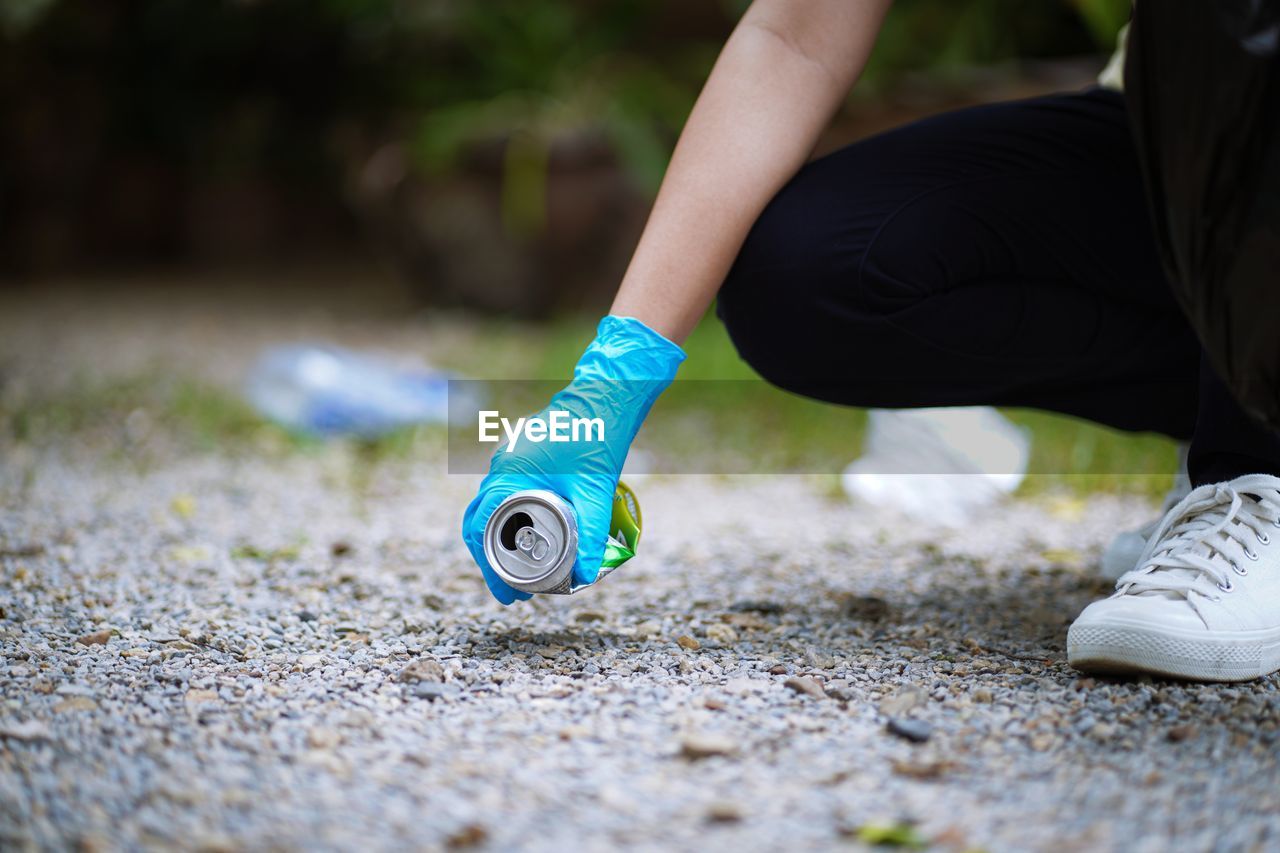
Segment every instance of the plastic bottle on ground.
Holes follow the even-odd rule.
[[[273,347],[265,350],[251,371],[245,388],[249,401],[262,415],[291,430],[320,436],[349,435],[372,437],[415,424],[448,422],[449,380],[456,377],[421,365],[406,367],[378,356],[328,346],[299,344]]]

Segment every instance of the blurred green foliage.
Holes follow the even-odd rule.
[[[37,22],[40,18],[56,0],[0,0],[0,31],[11,36],[18,35]]]
[[[473,144],[506,139],[505,159],[507,224],[516,231],[536,231],[541,225],[547,171],[554,144],[583,137],[603,137],[635,178],[646,187],[655,188],[662,174],[673,135],[690,108],[694,89],[691,80],[671,73],[659,56],[636,48],[653,26],[658,4],[633,0],[604,4],[570,3],[559,0],[493,0],[459,5],[447,19],[436,21],[451,47],[452,60],[429,78],[431,109],[426,110],[415,137],[416,162],[433,173],[454,166]]]
[[[238,396],[205,382],[179,377],[157,368],[137,375],[103,381],[81,378],[53,393],[39,393],[0,401],[0,436],[19,443],[45,447],[71,436],[99,435],[107,445],[114,445],[122,454],[154,434],[178,438],[186,450],[208,451],[255,442],[265,436],[282,445],[291,438],[283,431],[263,422],[254,410]]]
[[[435,108],[426,113],[415,141],[419,164],[436,171],[455,165],[469,147],[486,140],[507,139],[508,223],[517,230],[535,230],[540,224],[551,147],[566,136],[595,132],[606,136],[624,165],[644,188],[656,191],[672,143],[714,58],[717,45],[701,36],[653,41],[660,11],[670,4],[637,0],[602,4],[568,0],[495,0],[481,4],[464,4],[434,21],[457,48],[448,80],[433,79]],[[871,91],[889,85],[904,71],[944,72],[955,68],[1006,62],[1025,56],[1049,56],[1109,50],[1128,13],[1128,0],[1070,0],[1047,4],[1028,4],[1019,0],[898,0],[888,17],[862,82]],[[725,15],[725,31],[750,3],[728,0],[719,4]]]
[[[884,87],[904,72],[925,71],[940,74],[959,68],[1000,64],[1022,59],[1102,53],[1113,50],[1117,31],[1128,20],[1130,0],[1061,0],[1051,3],[1028,3],[1021,0],[963,0],[959,2],[939,2],[935,0],[896,0],[887,18],[861,83],[872,88]]]
[[[482,0],[0,0],[0,62],[15,96],[25,71],[34,85],[45,86],[58,74],[74,79],[77,90],[96,84],[101,103],[90,105],[111,117],[109,132],[195,169],[244,168],[266,161],[273,173],[334,182],[335,135],[408,138],[418,167],[430,173],[459,165],[471,147],[484,142],[509,142],[504,164],[514,188],[511,221],[515,227],[535,227],[547,165],[555,140],[581,135],[603,137],[638,183],[653,189],[664,168],[668,151],[722,40],[747,4],[739,0]],[[1105,51],[1128,14],[1128,0],[1063,0],[1033,4],[1014,0],[898,0],[887,20],[864,80],[874,90],[907,71],[943,72],[962,66]],[[6,87],[0,82],[0,119],[17,120],[4,114]]]
[[[1117,33],[1128,22],[1131,12],[1131,0],[1072,0],[1073,5],[1090,30],[1100,48],[1109,49],[1114,46]]]

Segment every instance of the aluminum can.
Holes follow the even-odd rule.
[[[573,584],[573,567],[577,557],[578,537],[577,518],[571,505],[557,494],[546,490],[525,490],[511,495],[498,506],[486,526],[484,537],[485,554],[495,574],[508,585],[525,592],[547,594],[571,594],[589,586]],[[639,505],[634,493],[620,482],[615,491],[609,533],[597,582],[634,555],[641,528]]]

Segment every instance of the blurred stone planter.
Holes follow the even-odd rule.
[[[413,170],[407,152],[398,144],[386,144],[359,163],[348,182],[349,198],[381,256],[431,303],[535,318],[568,309],[603,310],[616,288],[641,230],[650,200],[624,173],[606,140],[594,135],[565,136],[550,147],[545,174],[545,215],[538,228],[520,231],[509,226],[509,211],[504,211],[504,147],[502,142],[473,146],[456,169],[445,175],[429,178]]]

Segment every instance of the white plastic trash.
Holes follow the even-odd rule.
[[[842,474],[842,486],[850,497],[875,505],[893,509],[914,518],[950,526],[961,526],[981,510],[1016,490],[1026,474],[1030,453],[1030,436],[990,406],[893,410],[878,409],[869,411],[864,455],[849,465]]]
[[[246,385],[246,397],[261,414],[292,430],[319,435],[349,435],[374,436],[416,424],[449,422],[451,413],[450,394],[460,396],[452,410],[461,413],[476,410],[481,395],[475,383],[451,383],[456,375],[433,369],[420,362],[401,364],[383,356],[320,345],[297,344],[266,349],[250,372]]]

